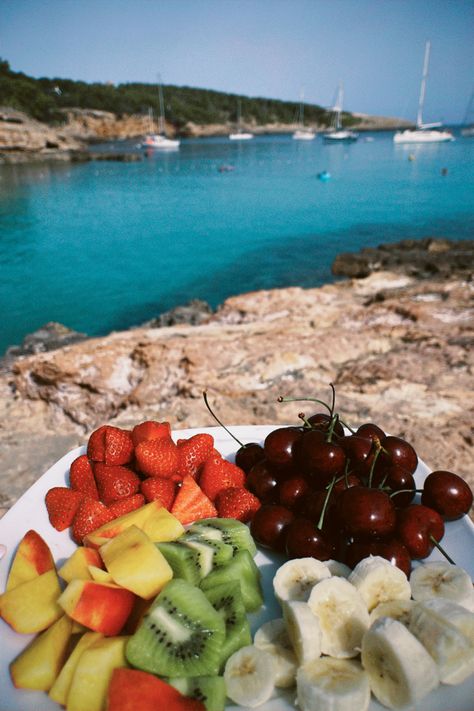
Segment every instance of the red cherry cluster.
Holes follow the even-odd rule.
[[[260,499],[262,505],[250,523],[252,535],[259,544],[285,554],[290,558],[311,556],[323,560],[335,558],[353,567],[368,554],[381,555],[409,574],[412,560],[427,557],[444,536],[445,522],[459,518],[470,511],[474,496],[466,482],[456,474],[445,471],[433,471],[426,479],[422,490],[417,490],[414,478],[418,457],[412,445],[404,439],[388,435],[376,424],[364,423],[356,431],[343,425],[334,409],[334,394],[332,407],[322,403],[328,409],[327,413],[319,412],[308,418],[300,413],[301,425],[276,428],[266,437],[263,446],[255,443],[240,446],[235,461],[247,474],[245,486]],[[421,501],[414,497],[421,492]]]

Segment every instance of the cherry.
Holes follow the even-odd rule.
[[[357,475],[353,473],[348,473],[350,474],[340,476],[336,481],[334,485],[333,490],[334,494],[336,495],[340,493],[346,489],[356,486],[361,486],[362,484],[361,479]]]
[[[326,413],[315,413],[308,418],[307,421],[311,426],[314,429],[327,433],[329,432],[331,424],[333,420],[333,416]],[[341,422],[337,421],[334,425],[333,432],[339,437],[344,437],[344,428]]]
[[[315,524],[308,519],[302,518],[296,518],[287,526],[285,535],[286,545],[286,553],[290,559],[294,558],[311,557],[321,560],[329,560],[334,554],[334,546],[331,542],[327,534],[317,528]]]
[[[302,432],[300,428],[292,427],[282,427],[274,430],[267,435],[264,442],[264,450],[266,459],[271,463],[280,466],[290,465],[292,462],[295,444],[299,441],[302,436]]]
[[[380,556],[388,560],[394,565],[400,568],[408,577],[411,571],[411,558],[405,545],[395,538],[387,539],[375,539],[368,541],[350,541],[345,549],[344,561],[350,568],[354,568],[360,560],[371,555],[375,555]]]
[[[375,465],[375,471],[394,465],[400,466],[410,473],[414,473],[417,467],[418,461],[417,455],[413,447],[406,441],[398,437],[392,436],[385,436],[380,442],[382,449]]]
[[[361,486],[356,486],[345,490],[338,495],[338,515],[347,534],[359,538],[368,538],[372,536],[381,537],[390,535],[394,532],[396,523],[395,507],[388,494],[380,490]]]
[[[325,436],[321,436],[321,432],[317,430],[312,430],[304,433],[298,447],[297,454],[298,460],[315,485],[323,485],[330,481],[333,477],[343,473],[346,459],[346,456],[342,447],[338,444],[326,441]]]
[[[356,435],[359,436],[370,439],[373,441],[376,439],[381,440],[386,436],[384,431],[377,425],[373,423],[365,423],[360,425],[356,432]]]
[[[294,519],[294,513],[285,507],[277,504],[264,504],[255,514],[250,524],[250,531],[256,542],[265,547],[268,547],[279,552],[284,552],[285,548],[285,530],[289,523]]]
[[[279,488],[279,494],[278,498],[280,503],[284,506],[293,510],[301,506],[303,500],[309,490],[309,486],[307,480],[300,476],[293,476],[281,482]]]
[[[397,518],[397,536],[406,547],[411,557],[415,559],[419,559],[426,558],[431,552],[436,543],[440,541],[444,534],[444,522],[440,515],[433,509],[421,504],[412,504],[406,508],[399,510]]]
[[[437,511],[444,519],[448,521],[457,519],[468,513],[473,503],[473,494],[467,482],[459,476],[451,472],[442,470],[438,470],[430,473],[425,480],[421,497],[422,504],[430,507]]]
[[[262,503],[275,500],[277,498],[278,480],[275,470],[265,459],[256,463],[249,472],[246,478],[245,485],[251,492],[257,496]]]
[[[254,465],[264,459],[265,455],[264,449],[260,444],[251,442],[253,443],[244,444],[237,450],[235,457],[235,462],[247,475]]]
[[[368,437],[356,434],[345,437],[339,442],[344,451],[349,462],[350,469],[362,475],[368,475],[374,458],[375,450],[372,440]]]
[[[415,480],[412,474],[408,472],[402,467],[397,465],[393,465],[386,470],[383,469],[377,472],[373,479],[373,485],[382,485],[384,489],[389,489],[391,493],[390,495],[393,502],[397,508],[407,506],[412,502],[416,492],[416,485]]]
[[[320,528],[334,539],[340,532],[340,525],[336,503],[337,499],[334,494],[330,495],[327,504],[328,490],[320,490],[308,493],[300,509],[302,516],[310,520],[315,524],[319,524]],[[326,507],[322,523],[321,517],[325,503]]]

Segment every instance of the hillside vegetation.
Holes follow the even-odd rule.
[[[34,78],[20,72],[12,71],[7,61],[0,59],[0,105],[7,106],[23,111],[40,121],[52,124],[63,121],[62,109],[69,107],[107,111],[117,115],[146,114],[151,106],[156,116],[159,112],[158,84],[128,83],[116,85],[105,83],[89,83],[58,78]],[[255,98],[184,86],[165,85],[163,88],[167,120],[179,131],[189,122],[200,124],[223,124],[237,121],[237,100],[241,99],[242,119],[245,123],[263,124],[291,124],[297,122],[299,106],[298,102],[289,102],[272,99]],[[304,109],[305,123],[327,125],[330,119],[329,113],[321,106],[306,104]],[[345,125],[350,124],[353,120],[350,114],[345,114]]]

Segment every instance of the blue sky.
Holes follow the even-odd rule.
[[[338,81],[342,80],[345,87],[344,105],[347,110],[415,119],[416,114],[425,40],[432,42],[430,70],[425,106],[424,121],[461,122],[474,86],[474,0],[0,0],[0,56],[9,61],[12,69],[36,76],[59,77],[102,82],[155,82],[159,72],[164,83],[209,88],[247,95],[298,101],[302,89],[308,102],[331,106]]]

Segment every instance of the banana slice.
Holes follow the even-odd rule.
[[[258,648],[253,645],[248,645],[243,647],[230,656],[226,663],[223,676],[226,684],[227,696],[237,704],[253,708],[267,701],[273,693],[275,685],[275,668],[273,658],[267,651]]]
[[[343,563],[334,559],[324,560],[324,563],[329,569],[332,576],[337,576],[341,577],[348,578],[352,571],[350,567]]]
[[[280,603],[289,600],[294,600],[307,601],[310,594],[311,590],[316,583],[323,579],[331,577],[331,574],[327,566],[322,562],[310,557],[286,561],[277,571],[273,580],[273,585],[275,596]]]
[[[411,596],[411,588],[406,574],[387,560],[379,556],[370,556],[360,561],[355,567],[348,579],[359,591],[366,603],[369,612],[381,603],[393,600],[408,600]]]
[[[274,658],[275,672],[275,686],[279,688],[286,688],[294,686],[298,664],[296,656],[291,642],[287,632],[285,623],[283,618],[276,618],[265,623],[255,632],[254,639],[254,645],[258,648],[266,651]]]
[[[322,635],[319,620],[313,613],[307,602],[291,600],[283,603],[283,618],[286,625],[287,632],[300,665],[320,657],[321,655],[321,641]]]
[[[366,604],[358,590],[346,578],[332,577],[321,581],[314,586],[308,601],[309,607],[319,620],[322,634],[321,643],[321,649],[322,653],[338,658],[344,658],[355,657],[359,652],[363,635],[369,626],[369,615]]]
[[[446,598],[456,602],[474,613],[474,588],[469,574],[462,568],[444,561],[428,562],[420,565],[413,570],[410,577],[411,593],[413,598],[418,601],[422,601],[436,597]]]
[[[392,600],[387,602],[383,602],[379,604],[369,613],[370,625],[377,619],[381,617],[389,617],[398,621],[407,626],[410,618],[410,613],[415,603],[413,600]]]
[[[297,675],[297,703],[302,711],[365,711],[369,708],[370,698],[370,687],[368,677],[359,663],[352,660],[335,659],[328,657],[324,657],[306,663],[299,668]]]
[[[437,664],[440,681],[446,684],[459,684],[474,672],[474,648],[469,639],[460,629],[440,615],[430,606],[423,602],[418,602],[414,606],[410,615],[409,630],[424,646]]]
[[[463,633],[470,641],[474,647],[474,614],[461,605],[448,599],[440,598],[434,598],[423,602],[424,607],[432,611],[453,625]]]
[[[414,704],[438,686],[439,678],[436,664],[425,648],[409,630],[400,622],[386,617],[382,617],[375,621],[363,637],[361,657],[362,664],[368,675],[371,689],[374,695],[381,703],[390,708],[395,709]]]

